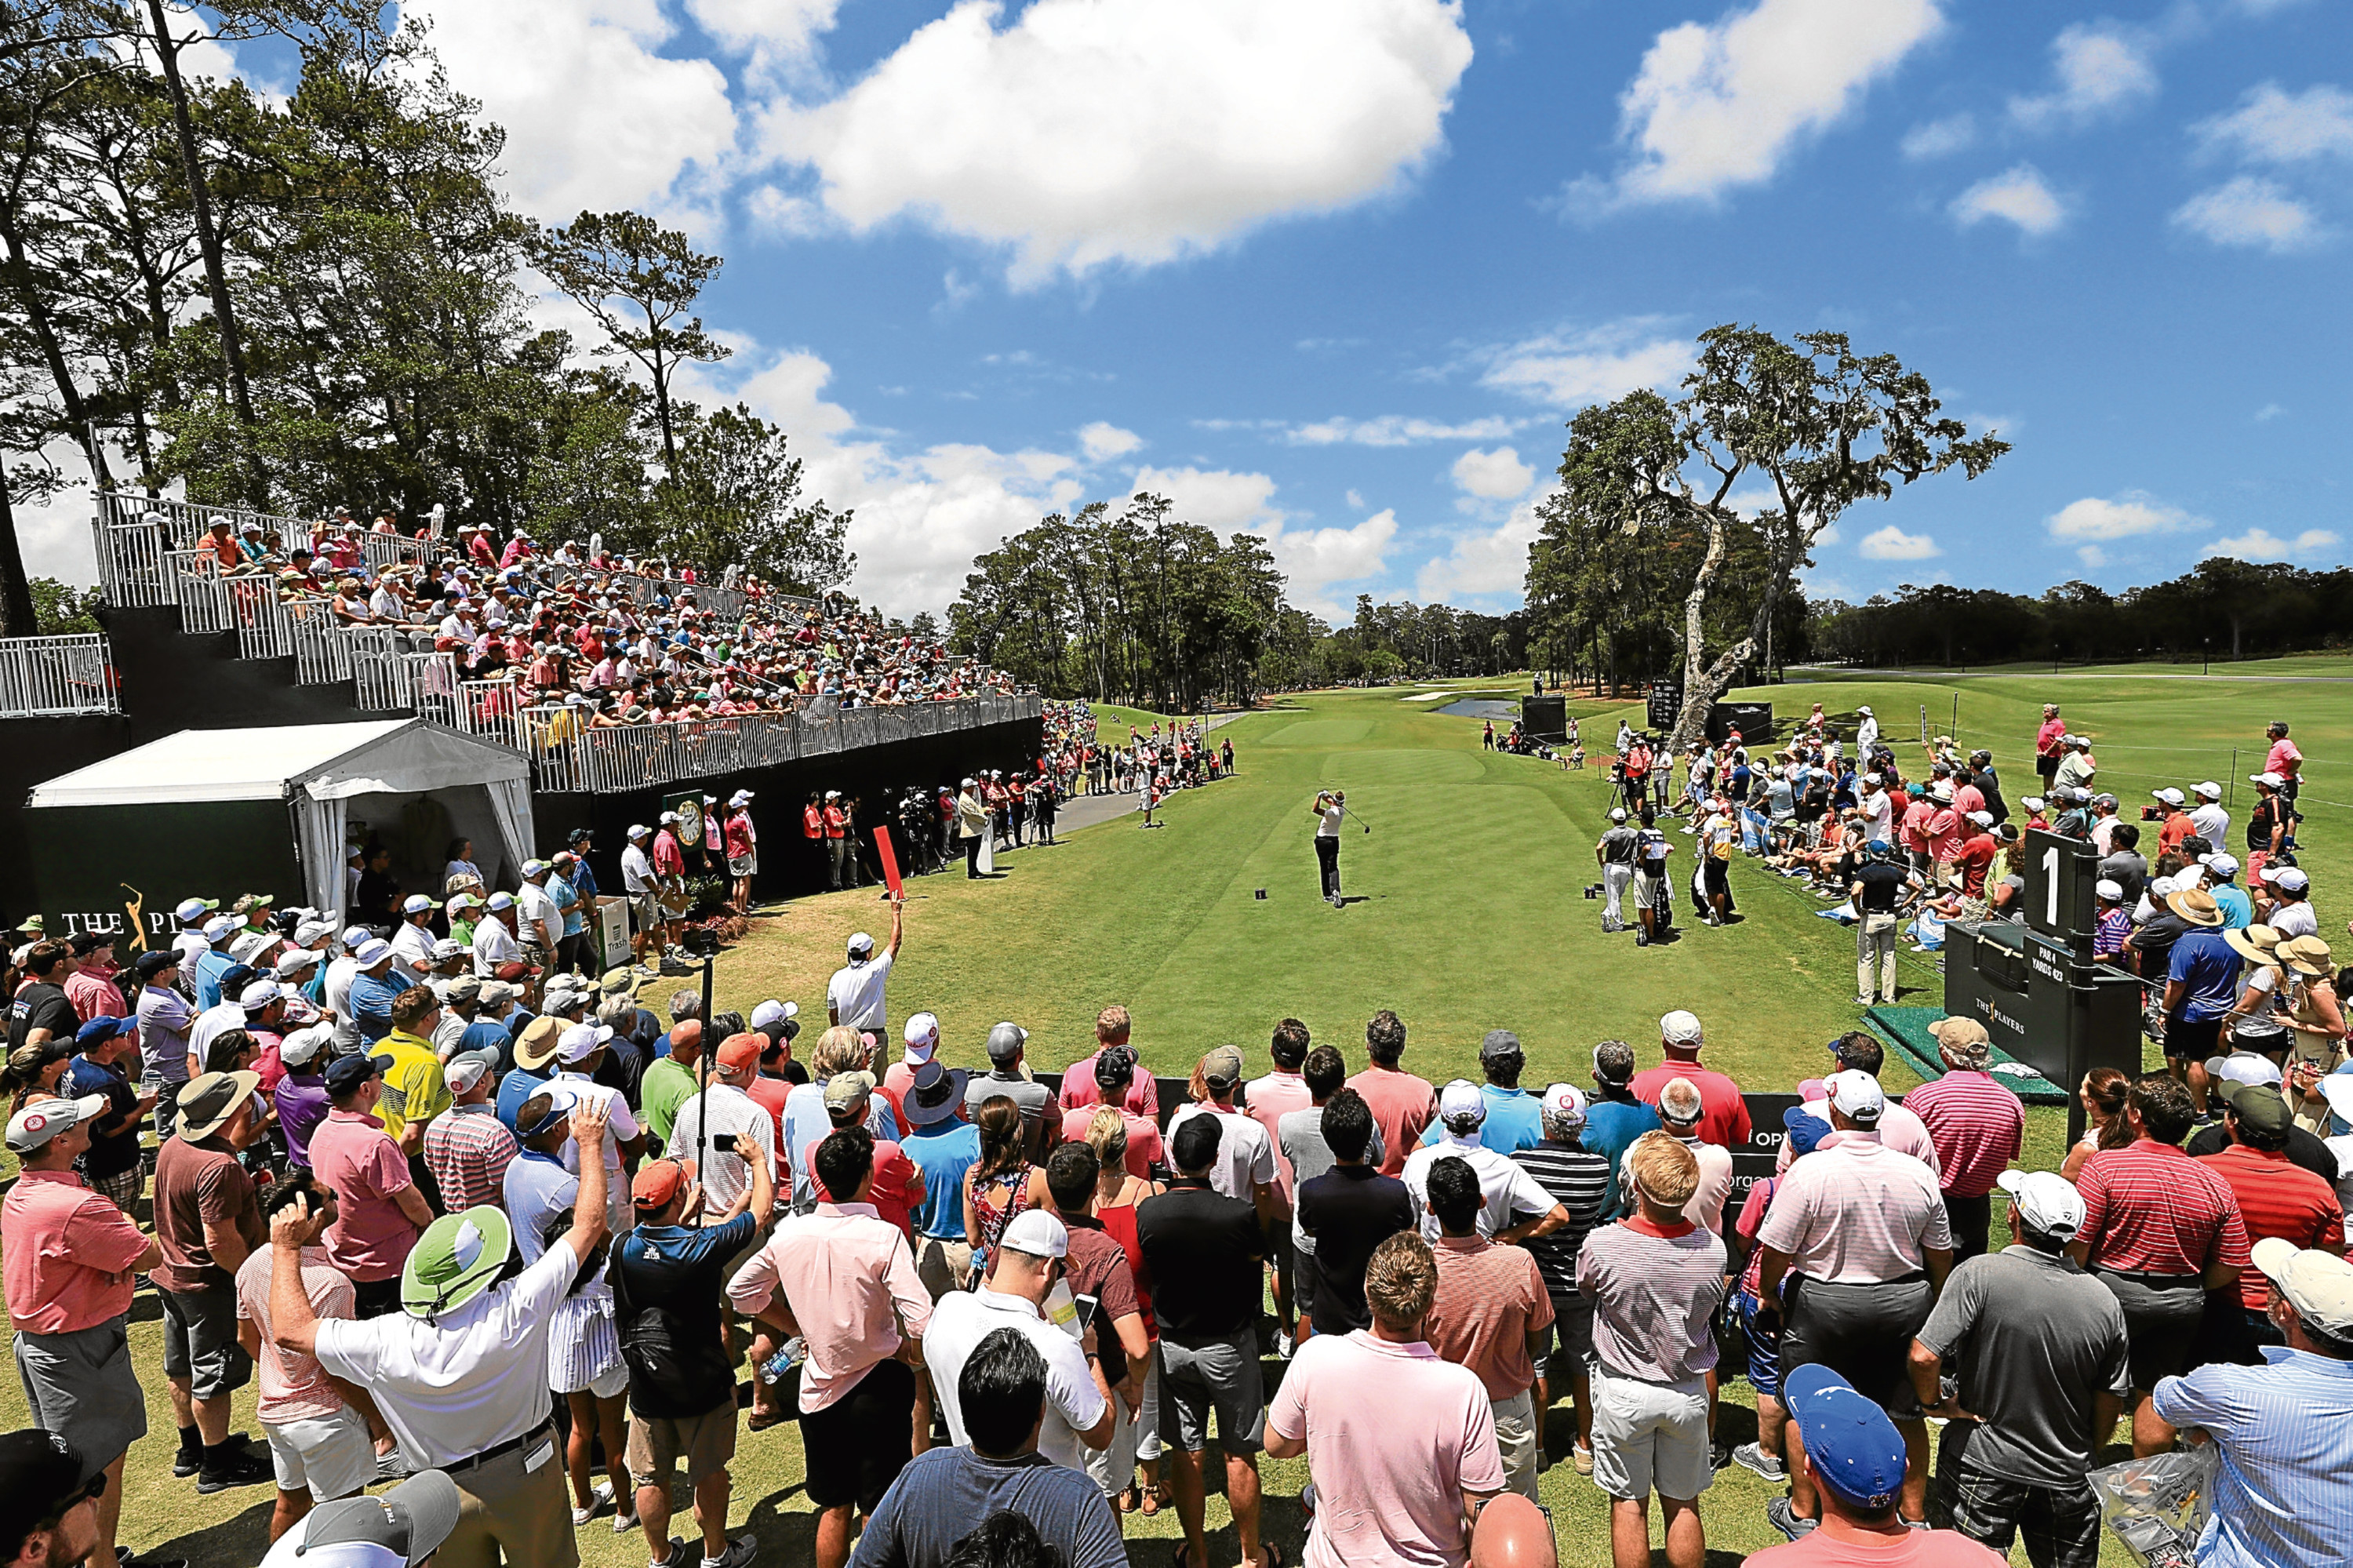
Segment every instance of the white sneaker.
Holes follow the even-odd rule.
[[[1274,1349],[1279,1360],[1289,1361],[1293,1359],[1295,1349],[1295,1343],[1293,1336],[1278,1331],[1274,1340]]]

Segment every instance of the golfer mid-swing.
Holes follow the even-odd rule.
[[[1340,832],[1345,813],[1345,792],[1338,790],[1320,791],[1311,810],[1319,821],[1314,842],[1320,869],[1323,898],[1335,908],[1343,907],[1339,871]]]

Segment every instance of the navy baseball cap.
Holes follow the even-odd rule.
[[[1880,1513],[1895,1505],[1905,1477],[1907,1463],[1905,1443],[1884,1411],[1827,1367],[1809,1362],[1792,1371],[1782,1382],[1782,1400],[1799,1427],[1807,1457],[1820,1481],[1864,1513]]]
[[[102,1015],[82,1023],[74,1036],[77,1048],[85,1050],[121,1035],[136,1033],[136,1020],[109,1015]]]
[[[341,1056],[328,1065],[322,1075],[330,1095],[338,1097],[349,1094],[369,1079],[380,1075],[385,1063],[364,1053]]]

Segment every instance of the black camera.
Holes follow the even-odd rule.
[[[2161,807],[2153,804],[2141,807],[2139,819],[2143,821],[2158,821],[2162,820],[2164,814]]]
[[[721,1133],[712,1136],[711,1144],[717,1151],[731,1154],[734,1152],[737,1141],[737,1135],[733,1133]]]

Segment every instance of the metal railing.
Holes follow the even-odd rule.
[[[104,633],[79,633],[0,640],[0,717],[9,718],[120,713],[119,683],[111,666],[111,647]]]
[[[798,713],[734,715],[695,721],[594,726],[559,706],[535,706],[512,715],[512,739],[533,761],[537,789],[552,792],[614,792],[747,771],[805,758],[1039,715],[1043,701],[1034,695],[975,697],[937,703],[846,709],[818,704]]]
[[[406,635],[388,628],[354,626],[336,629],[348,649],[350,667],[354,683],[354,705],[359,711],[375,713],[400,711],[413,707],[406,659],[410,650]]]
[[[173,597],[165,602],[176,604],[180,611],[183,630],[192,633],[216,633],[231,630],[233,624],[227,590],[220,576],[218,557],[210,550],[172,549],[162,552],[164,568]]]

